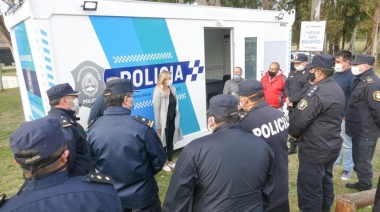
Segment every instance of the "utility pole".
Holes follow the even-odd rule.
[[[313,21],[320,21],[320,12],[322,0],[312,0],[311,11],[311,16],[310,20]],[[327,38],[326,33],[325,31],[324,43],[323,50],[324,48],[324,53],[326,53],[327,45]]]

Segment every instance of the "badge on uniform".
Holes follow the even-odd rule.
[[[308,102],[304,99],[303,99],[298,103],[297,107],[299,110],[303,110],[308,106]]]
[[[373,94],[373,96],[374,100],[379,101],[380,101],[380,91],[375,91]]]

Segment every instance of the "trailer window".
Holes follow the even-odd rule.
[[[257,55],[257,37],[246,37],[245,40],[245,78],[248,79],[252,78],[256,79],[256,71],[257,61],[256,63]]]

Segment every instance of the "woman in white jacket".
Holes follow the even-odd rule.
[[[157,132],[161,139],[162,143],[165,148],[166,153],[168,162],[164,165],[163,170],[167,172],[171,172],[171,169],[175,169],[175,164],[173,161],[173,150],[174,142],[183,139],[183,138],[179,125],[178,100],[176,96],[176,88],[172,86],[172,82],[171,73],[168,71],[162,71],[159,76],[157,85],[154,90],[153,96],[153,100],[154,114]]]

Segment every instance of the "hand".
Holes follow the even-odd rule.
[[[293,107],[293,103],[289,103],[287,104],[289,107]]]
[[[157,133],[160,137],[161,135],[161,129],[157,129]]]
[[[288,98],[287,96],[285,101],[288,106],[291,102],[289,100],[289,96]]]

